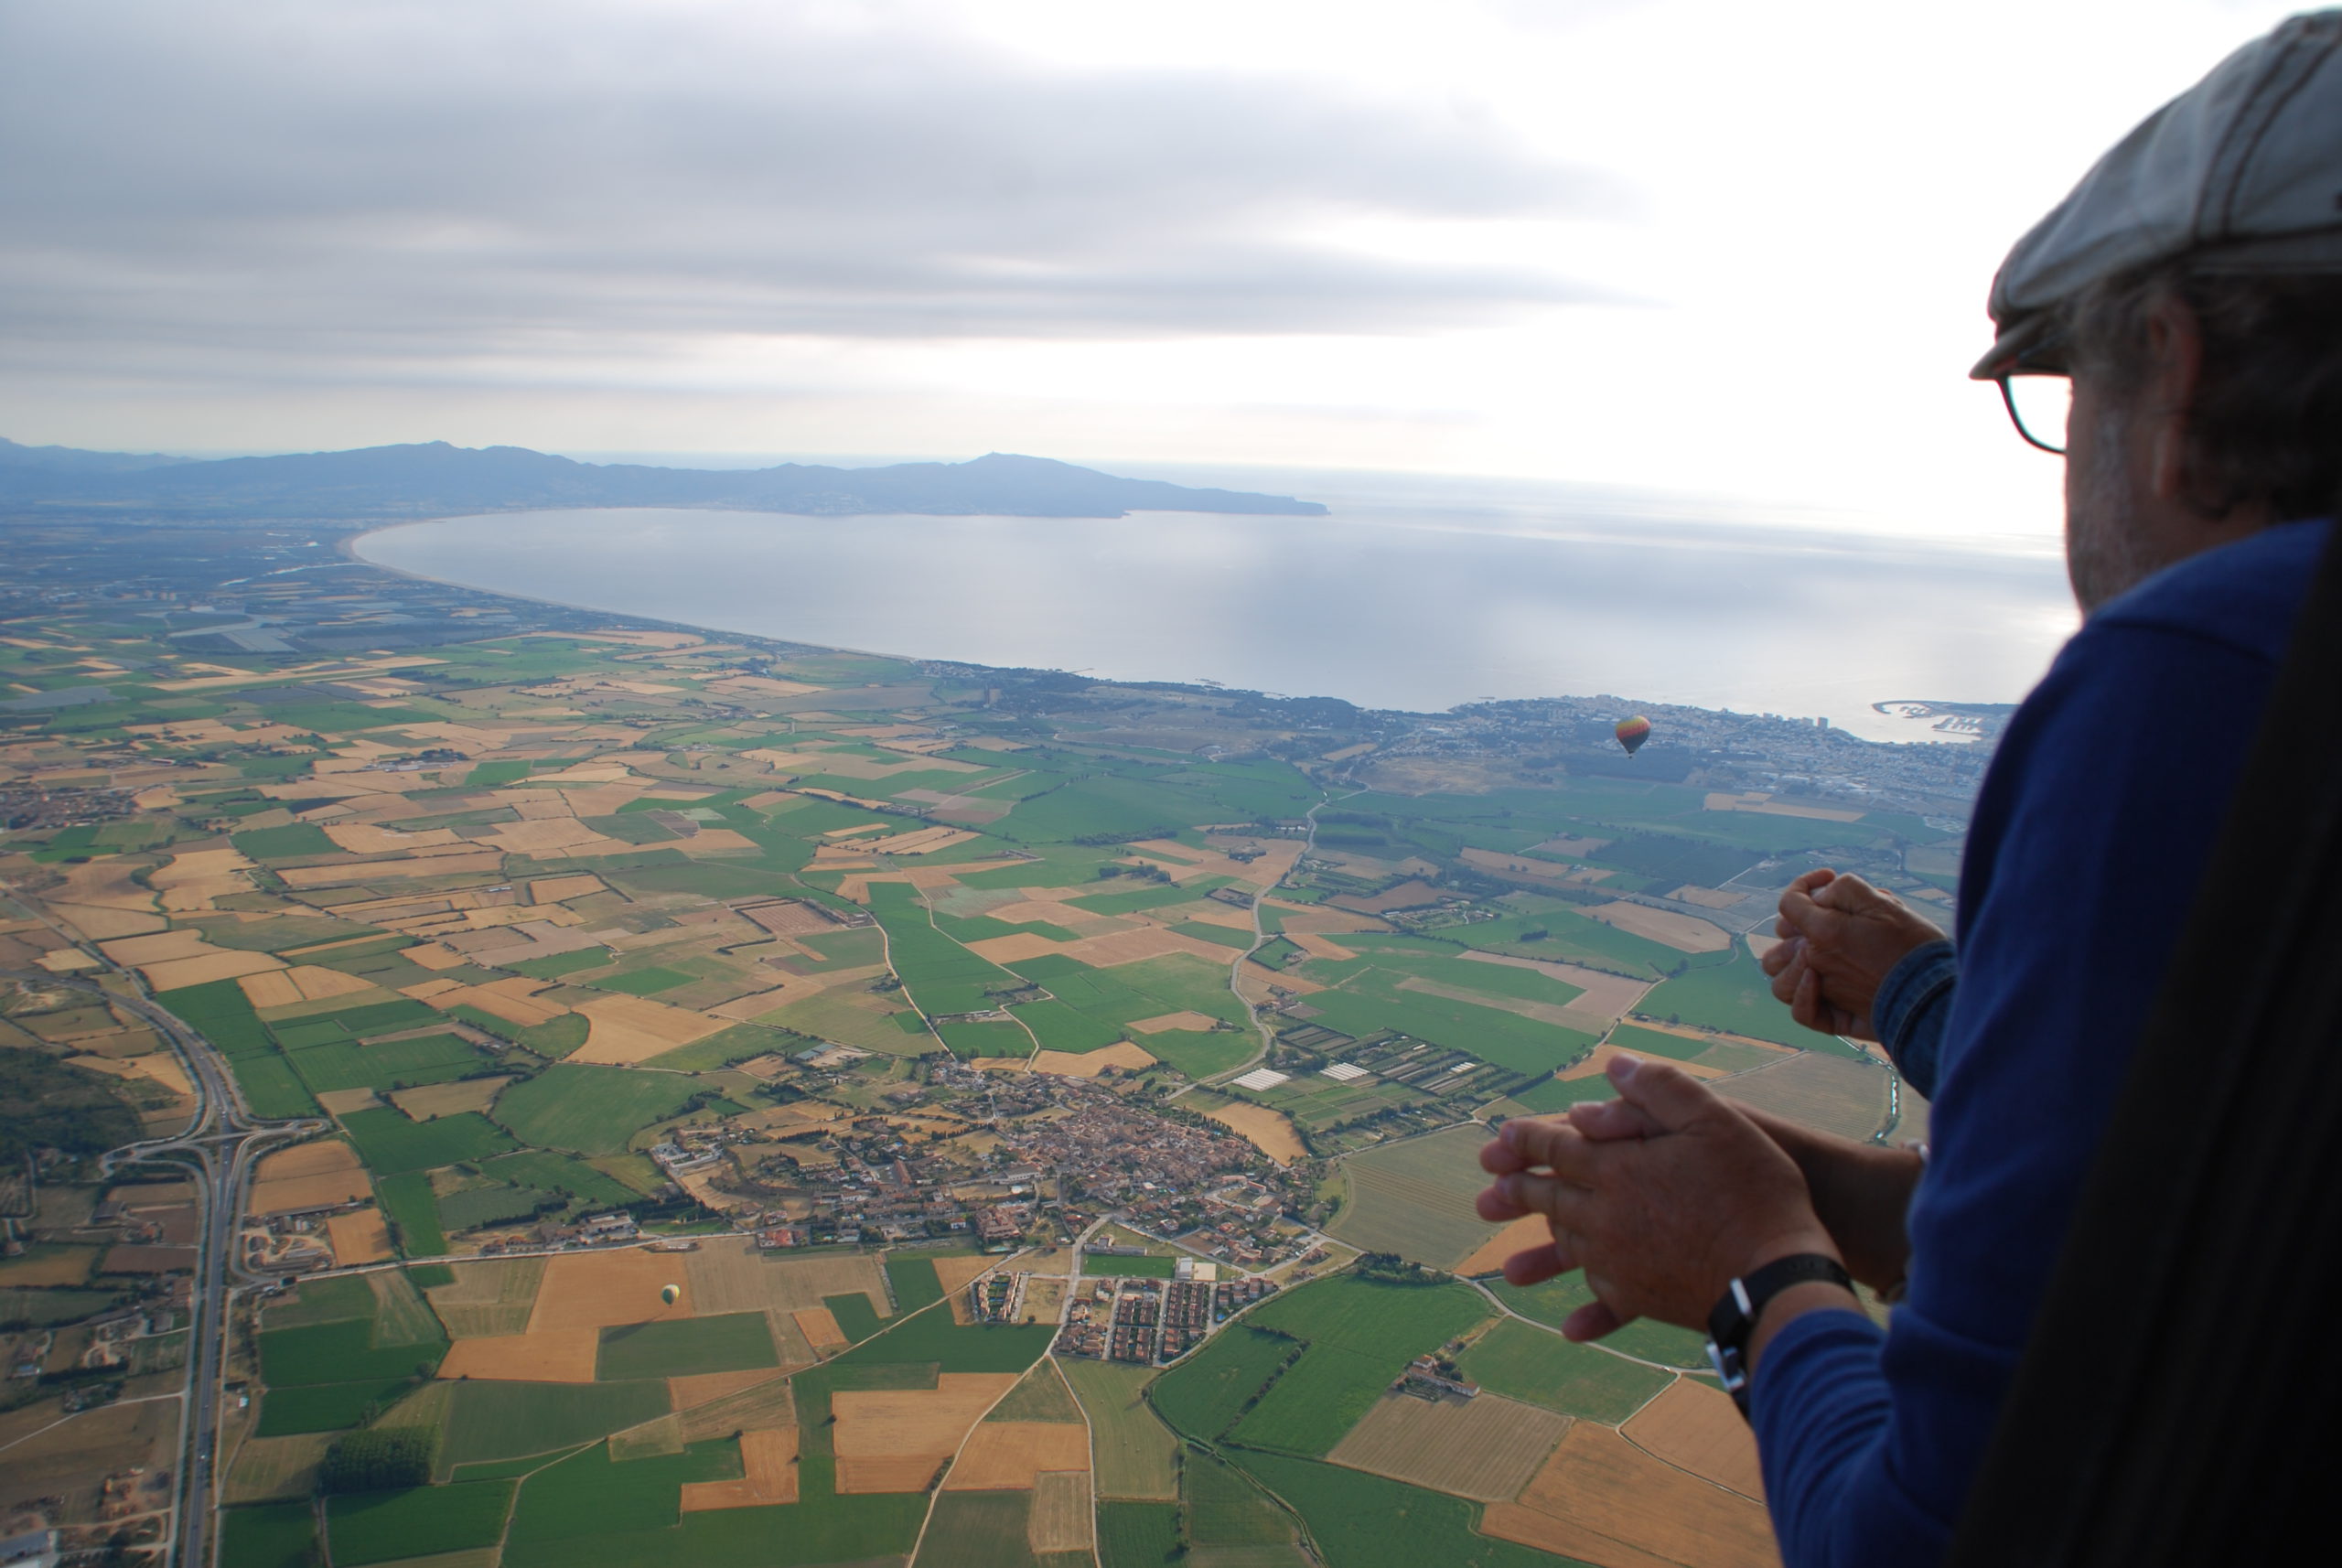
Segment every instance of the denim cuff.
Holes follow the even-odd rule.
[[[1905,956],[1881,983],[1874,1000],[1872,1022],[1878,1038],[1906,1081],[1923,1098],[1933,1098],[1939,1066],[1939,1057],[1957,983],[1957,962],[1953,944],[1947,940],[1924,944]]]

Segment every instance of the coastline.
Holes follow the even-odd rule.
[[[1976,732],[1904,717],[1890,707],[1944,712],[2009,705],[1974,700],[1864,699],[1837,653],[1811,647],[1815,592],[1861,593],[1876,617],[1916,613],[1878,574],[1824,581],[1801,607],[1746,575],[1613,591],[1650,566],[1658,542],[1628,540],[1515,565],[1506,552],[1445,561],[1446,534],[1424,531],[1415,544],[1364,553],[1296,594],[1294,572],[1325,557],[1323,538],[1259,542],[1166,528],[1084,542],[1086,553],[1028,532],[1058,520],[986,515],[983,544],[915,532],[934,519],[887,519],[914,528],[908,535],[768,537],[737,523],[777,515],[732,511],[699,558],[738,569],[702,580],[679,568],[693,555],[682,509],[568,508],[399,519],[336,538],[338,558],[418,582],[698,635],[979,671],[1070,671],[1110,684],[1196,693],[1334,700],[1410,725],[1435,725],[1488,703],[1595,703],[1746,721],[1782,714],[1872,746],[1969,746]],[[385,560],[366,543],[424,525],[548,519],[586,513],[574,553],[544,529],[480,551],[460,577],[426,547],[418,564]],[[1965,661],[1907,639],[1903,662],[1858,672],[1871,690],[1967,684],[1944,673]],[[1615,669],[1582,692],[1531,685],[1541,670]],[[2006,666],[2035,640],[1977,626],[1970,633]],[[1777,624],[1786,639],[1768,673],[1741,655]],[[2019,695],[2038,676],[2005,668],[1979,684]],[[905,634],[982,647],[983,654],[907,647]],[[751,601],[739,596],[760,569],[784,586]],[[792,615],[791,593],[826,627],[773,626]],[[647,511],[642,538],[596,521]],[[1956,607],[1993,607],[1998,596],[1955,588]],[[621,599],[592,591],[622,581],[643,585]],[[1192,660],[1186,679],[1151,673]],[[1784,560],[1780,575],[1810,575],[1804,564]]]

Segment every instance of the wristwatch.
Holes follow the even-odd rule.
[[[1821,1254],[1808,1253],[1781,1257],[1744,1276],[1734,1279],[1708,1318],[1710,1337],[1705,1348],[1724,1387],[1746,1419],[1749,1414],[1749,1378],[1746,1359],[1748,1340],[1766,1305],[1781,1291],[1802,1283],[1826,1282],[1852,1290],[1853,1280],[1839,1262]]]

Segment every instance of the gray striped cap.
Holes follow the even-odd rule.
[[[1990,381],[2022,367],[2058,329],[2054,309],[2090,285],[2129,269],[2185,255],[2205,270],[2313,273],[2342,271],[2342,9],[2296,16],[2231,54],[2197,85],[2156,112],[2104,156],[2068,196],[2015,244],[1995,277],[1988,306],[1998,337],[1971,376]]]

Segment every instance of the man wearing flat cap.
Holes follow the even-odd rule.
[[[1582,1268],[1596,1299],[1570,1322],[1572,1337],[1593,1338],[1638,1316],[1707,1329],[1719,1372],[1755,1425],[1775,1528],[1789,1565],[1937,1562],[1949,1546],[2050,1278],[2084,1179],[2231,799],[2241,761],[2234,738],[2257,724],[2342,495],[2342,11],[2296,16],[2240,50],[2124,138],[2008,255],[1990,295],[1997,340],[1971,374],[1997,385],[2022,438],[2064,458],[2068,575],[2087,619],[2008,727],[1976,807],[1952,942],[1858,879],[1815,873],[1790,889],[1769,967],[1801,1023],[1878,1041],[1933,1106],[1931,1151],[1854,1144],[1735,1107],[1666,1063],[1614,1061],[1618,1100],[1506,1124],[1484,1154],[1487,1219],[1545,1216],[1554,1239],[1507,1264],[1520,1283]],[[1854,1281],[1897,1303],[1885,1329],[1860,1307]]]

